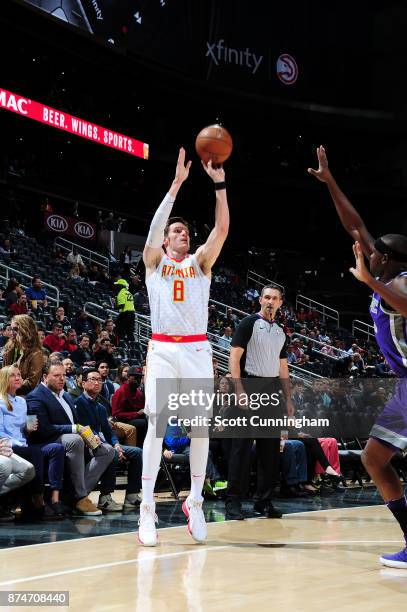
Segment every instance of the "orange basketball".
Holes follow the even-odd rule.
[[[228,159],[231,154],[233,147],[233,141],[228,131],[220,125],[214,124],[201,130],[196,139],[195,146],[198,155],[206,164],[210,159],[214,165],[221,164]]]

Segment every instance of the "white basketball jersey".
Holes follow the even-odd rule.
[[[155,272],[146,279],[146,283],[150,305],[152,332],[171,335],[187,335],[206,334],[207,330],[210,280],[202,271],[194,255],[189,255],[181,261],[175,260],[164,254]]]

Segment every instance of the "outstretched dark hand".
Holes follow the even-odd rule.
[[[308,173],[314,176],[322,182],[326,182],[330,175],[326,153],[324,148],[321,144],[321,146],[317,148],[317,156],[319,165],[318,169],[308,168]]]

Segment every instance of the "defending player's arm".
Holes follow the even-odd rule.
[[[176,168],[175,176],[168,192],[161,203],[155,214],[151,223],[149,232],[143,253],[143,260],[146,267],[147,275],[153,272],[157,267],[163,254],[162,247],[164,240],[164,229],[169,218],[178,192],[182,184],[188,177],[192,161],[185,164],[185,151],[182,147],[179,152]]]
[[[225,179],[225,173],[223,167],[213,168],[210,160],[208,164],[202,163],[205,170],[215,184],[216,201],[215,216],[215,225],[207,239],[206,243],[199,247],[196,253],[198,263],[205,274],[209,274],[220,253],[229,231],[229,211],[227,199],[226,188],[224,185]]]
[[[287,415],[290,417],[294,417],[295,409],[292,399],[291,390],[291,384],[289,374],[288,362],[287,357],[287,349],[288,339],[286,338],[285,342],[280,352],[280,362],[279,375],[281,387],[284,395],[286,406]]]
[[[401,276],[394,279],[388,284],[374,278],[368,269],[365,262],[361,246],[357,241],[353,246],[353,250],[355,257],[355,266],[349,270],[359,281],[364,283],[370,287],[374,292],[378,293],[385,302],[397,313],[407,318],[407,277]]]
[[[373,251],[374,244],[374,240],[368,231],[362,219],[345,194],[341,191],[328,167],[328,162],[324,146],[317,147],[317,154],[319,166],[317,170],[308,167],[308,173],[314,176],[322,182],[326,183],[339,217],[346,231],[351,235],[353,239],[359,241],[362,247],[364,253],[368,258]]]

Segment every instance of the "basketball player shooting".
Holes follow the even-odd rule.
[[[213,181],[216,195],[215,225],[206,242],[198,248],[195,254],[189,254],[190,240],[188,225],[182,218],[170,216],[178,191],[189,175],[191,161],[185,164],[185,150],[180,148],[174,179],[167,194],[154,215],[143,254],[143,259],[146,269],[146,284],[150,303],[152,334],[147,356],[146,397],[146,411],[149,416],[148,429],[143,448],[143,472],[142,477],[143,499],[140,509],[138,540],[145,546],[156,546],[157,540],[154,489],[162,453],[162,437],[157,437],[156,426],[158,412],[156,392],[156,379],[213,379],[212,352],[207,337],[208,306],[212,267],[217,259],[228,234],[229,224],[229,214],[224,171],[222,167],[214,168],[211,161],[202,164],[205,171]],[[207,530],[202,508],[202,489],[205,477],[209,443],[208,437],[194,437],[192,430],[190,455],[191,490],[182,507],[188,521],[188,531],[195,541],[202,543],[206,540]]]
[[[356,210],[338,186],[329,169],[327,157],[324,149],[321,145],[317,150],[319,166],[317,170],[309,168],[308,172],[327,185],[342,224],[355,241],[353,248],[356,266],[349,269],[357,280],[367,285],[373,292],[370,313],[374,322],[375,335],[378,345],[388,364],[399,379],[393,397],[388,401],[373,427],[367,444],[362,454],[362,462],[374,481],[387,506],[398,522],[403,532],[406,543],[406,547],[398,553],[381,555],[380,560],[384,566],[407,569],[407,501],[398,476],[390,462],[394,455],[407,450],[407,332],[406,328],[407,308],[407,239],[404,235],[392,234],[385,235],[374,241]],[[365,255],[369,261],[369,270],[365,263]]]

